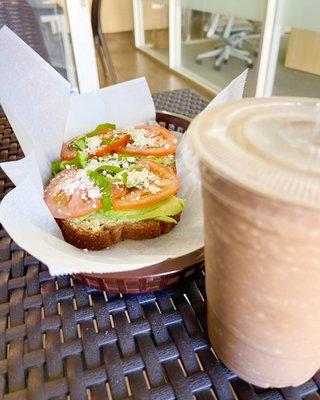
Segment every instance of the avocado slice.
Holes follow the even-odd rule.
[[[84,221],[88,222],[99,219],[101,223],[110,221],[111,223],[128,221],[129,222],[137,222],[149,219],[153,219],[171,223],[176,223],[175,219],[172,217],[180,213],[185,206],[185,200],[182,199],[175,196],[169,198],[162,201],[143,208],[124,211],[118,211],[112,210],[104,211],[103,209],[99,210],[80,218],[73,219],[74,222],[80,221]]]

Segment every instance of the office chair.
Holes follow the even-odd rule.
[[[101,20],[102,0],[93,0],[92,2],[91,15],[91,19],[93,34],[95,45],[97,45],[102,59],[105,71],[106,76],[110,77],[112,84],[117,83],[117,76],[107,44],[103,32],[102,33]]]
[[[214,68],[219,71],[223,62],[227,62],[230,57],[245,61],[248,67],[253,67],[253,59],[248,51],[241,49],[244,42],[248,40],[249,35],[253,33],[254,29],[251,23],[246,21],[244,23],[236,24],[235,25],[233,16],[228,17],[224,26],[219,25],[223,18],[220,14],[214,14],[210,27],[207,33],[207,37],[211,39],[222,39],[224,43],[219,47],[213,50],[201,53],[197,55],[196,60],[197,64],[201,64],[202,60],[207,58],[216,57]]]

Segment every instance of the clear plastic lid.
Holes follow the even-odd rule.
[[[217,173],[238,184],[256,192],[291,203],[312,207],[320,208],[320,99],[274,97],[258,99],[245,99],[225,106],[207,110],[200,114],[192,123],[190,128],[192,144],[199,158],[212,168]]]

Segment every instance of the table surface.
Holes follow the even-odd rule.
[[[294,400],[298,399],[319,400],[320,373],[305,384],[297,388],[263,390],[252,386],[237,377],[219,362],[211,348],[206,333],[206,310],[203,272],[201,271],[178,287],[153,294],[141,295],[112,295],[77,284],[69,277],[52,277],[44,265],[16,245],[2,228],[0,234],[0,399],[13,400],[76,399],[116,399],[189,400],[193,399],[244,400]],[[205,107],[206,102],[193,91],[183,90],[153,95],[157,108],[183,113],[192,117]],[[17,159],[23,155],[9,124],[4,116],[0,116],[0,161]],[[14,186],[1,170],[0,179],[0,198]]]

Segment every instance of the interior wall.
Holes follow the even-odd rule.
[[[143,5],[144,29],[147,30],[168,29],[169,18],[168,11],[168,5],[166,1],[160,2],[149,0],[143,0]]]
[[[101,17],[102,21],[102,29],[104,33],[108,33],[121,32],[133,30],[133,9],[132,0],[102,0],[102,13]],[[88,0],[89,7],[91,8],[92,0]]]
[[[130,31],[134,29],[133,12],[133,0],[102,0],[102,29],[104,33],[110,33]],[[159,2],[151,0],[143,0],[144,27],[146,30],[161,29],[168,29],[168,6],[165,1],[163,2]],[[55,2],[65,9],[65,0],[55,0]],[[89,7],[89,12],[91,13],[92,0],[87,0]]]
[[[104,33],[109,33],[129,31],[134,29],[133,12],[133,4],[132,0],[102,0],[102,28]],[[168,28],[168,7],[163,1],[163,4],[150,0],[143,0],[144,28],[149,30],[154,29],[164,29]],[[88,0],[89,5],[91,9],[92,0]]]

